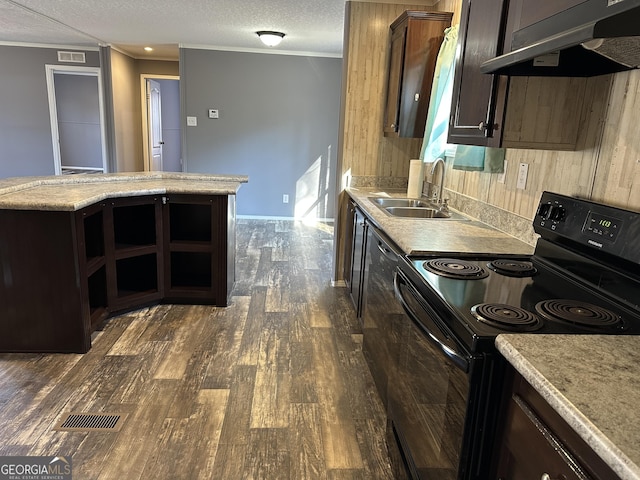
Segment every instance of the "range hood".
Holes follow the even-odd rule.
[[[573,7],[514,32],[510,52],[482,63],[480,70],[484,73],[490,73],[517,76],[567,76],[582,77],[599,75],[637,68],[640,64],[640,0],[587,0]]]

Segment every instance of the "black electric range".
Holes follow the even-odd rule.
[[[502,333],[639,335],[640,328],[640,214],[544,191],[533,224],[539,238],[532,256],[490,254],[401,257],[393,273],[393,292],[400,309],[387,300],[372,312],[369,323],[375,327],[365,331],[365,345],[377,345],[373,352],[366,351],[371,357],[379,351],[389,360],[386,386],[388,423],[387,440],[394,470],[400,479],[406,476],[415,480],[483,480],[489,477],[493,441],[501,412],[500,407],[506,364],[494,345],[496,336]],[[375,335],[380,337],[377,344],[366,337]]]
[[[501,333],[614,334],[640,334],[640,214],[569,197],[544,192],[534,222],[534,228],[540,235],[533,256],[460,255],[456,256],[409,258],[413,269],[404,269],[442,321],[448,324],[471,351],[492,350],[495,337]]]

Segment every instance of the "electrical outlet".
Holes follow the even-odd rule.
[[[197,126],[197,117],[193,116],[187,116],[187,126]]]
[[[289,195],[287,194],[283,194],[282,200],[285,204],[289,203]]]
[[[516,184],[517,189],[525,189],[526,187],[527,178],[528,174],[528,169],[529,165],[526,163],[520,163],[519,168],[517,182],[517,186]]]

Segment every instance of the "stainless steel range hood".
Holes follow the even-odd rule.
[[[483,73],[528,76],[593,76],[637,68],[640,64],[640,0],[587,0],[569,9],[514,32],[510,52],[483,63],[480,68]]]

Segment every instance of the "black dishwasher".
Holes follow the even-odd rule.
[[[398,263],[399,253],[381,231],[371,225],[369,227],[368,252],[367,299],[364,305],[363,320],[363,352],[366,360],[375,382],[377,389],[386,409],[387,405],[387,386],[393,356],[397,355],[396,348],[399,343],[398,333],[404,317],[404,313],[401,306],[395,298],[394,287],[394,275]]]

